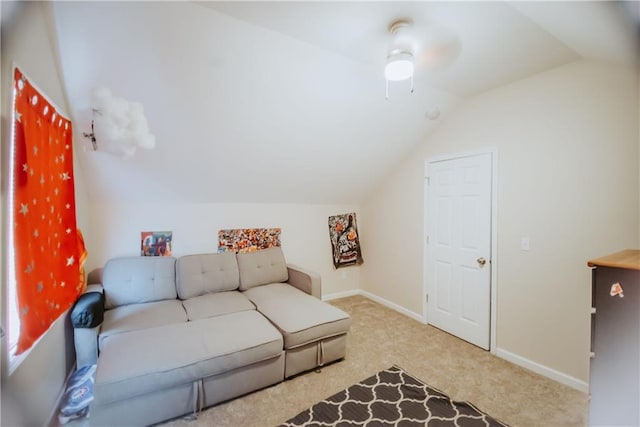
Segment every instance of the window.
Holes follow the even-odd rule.
[[[7,279],[6,277],[7,289],[6,296],[7,300],[5,306],[8,312],[7,339],[7,346],[9,353],[9,360],[12,361],[15,354],[16,347],[20,329],[20,318],[18,314],[15,272],[14,233],[13,234],[14,224],[13,220],[14,204],[12,195],[14,194],[14,184],[13,180],[15,164],[14,160],[15,134],[14,126],[12,125],[11,132],[9,170],[8,190],[7,194],[8,210],[7,218],[8,222],[7,228],[8,234],[6,253]],[[12,112],[11,116],[12,124],[15,122],[15,94],[12,94]]]

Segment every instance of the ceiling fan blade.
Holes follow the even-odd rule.
[[[429,69],[444,67],[453,63],[459,57],[461,50],[461,43],[459,38],[455,33],[448,29],[431,27],[421,42],[421,46],[417,54],[417,58],[416,63],[419,67],[423,67]]]
[[[451,41],[447,43],[437,44],[431,44],[423,48],[418,55],[416,63],[419,67],[423,67],[429,69],[434,69],[447,66],[453,63],[458,57],[461,51],[461,45],[459,41]]]

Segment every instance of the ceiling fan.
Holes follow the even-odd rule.
[[[434,25],[426,27],[416,26],[408,19],[398,19],[389,25],[388,30],[392,37],[388,49],[387,59],[385,67],[386,91],[386,96],[388,100],[388,89],[390,81],[399,81],[411,79],[411,92],[413,92],[413,79],[416,68],[420,70],[431,70],[451,64],[458,56],[461,48],[459,39],[456,34],[445,28]]]

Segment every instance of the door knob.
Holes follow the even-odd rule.
[[[477,259],[477,263],[482,267],[486,264],[486,259],[482,257],[481,257]]]

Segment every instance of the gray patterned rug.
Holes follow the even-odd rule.
[[[310,426],[400,426],[404,427],[417,426],[458,426],[462,427],[493,426],[501,427],[507,425],[482,412],[468,402],[455,402],[443,393],[425,384],[395,365],[318,403],[284,423],[279,427]]]

